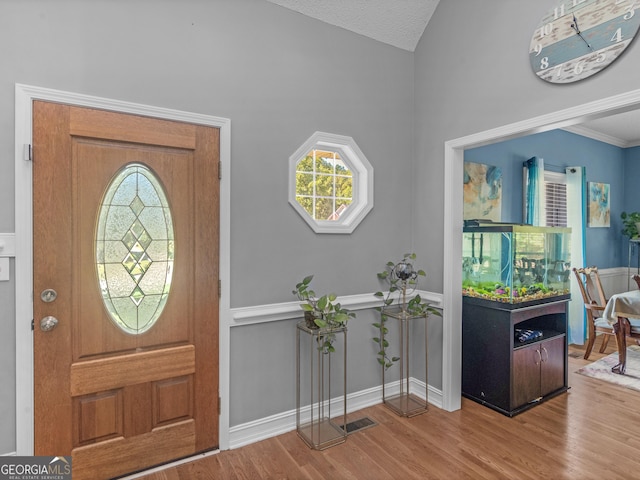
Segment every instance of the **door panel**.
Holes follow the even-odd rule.
[[[514,409],[532,401],[540,396],[540,363],[541,359],[539,351],[539,344],[533,344],[529,346],[513,350],[513,357],[511,409]]]
[[[541,371],[541,394],[546,395],[565,386],[566,385],[565,374],[565,367],[566,355],[565,350],[566,340],[564,336],[559,336],[548,341],[542,344],[542,354],[544,362]]]
[[[192,248],[181,248],[179,257],[174,263],[172,287],[163,315],[162,328],[152,328],[143,336],[122,335],[119,328],[110,320],[107,312],[103,307],[101,315],[95,315],[95,305],[102,305],[101,292],[96,288],[95,243],[79,241],[79,261],[75,265],[77,269],[78,315],[74,317],[75,323],[73,327],[75,344],[74,361],[94,355],[160,344],[186,342],[192,336],[191,291],[185,290],[189,283],[190,269],[194,262]],[[77,172],[77,185],[78,197],[83,200],[78,206],[79,239],[90,239],[95,237],[97,205],[100,205],[105,188],[123,163],[128,164],[138,162],[145,164],[152,163],[154,172],[163,180],[163,188],[170,199],[192,191],[193,176],[191,170],[193,163],[191,155],[187,152],[128,145],[113,147],[108,142],[82,141],[74,143],[74,172]],[[176,244],[189,243],[194,236],[194,222],[192,213],[189,209],[194,203],[173,201],[172,206]],[[106,186],[96,189],[96,184]]]
[[[215,128],[43,102],[34,102],[33,129],[34,157],[34,349],[35,455],[73,455],[73,479],[109,478],[218,447],[218,204],[219,131]],[[142,333],[123,331],[111,317],[105,305],[96,267],[96,231],[100,206],[111,181],[126,165],[142,165],[155,176],[168,201],[172,216],[174,252],[170,272],[171,283],[167,301],[155,324]],[[118,286],[126,285],[124,301],[132,300],[131,311],[138,312],[140,297],[127,293],[133,284],[144,301],[147,269]],[[136,224],[129,230],[138,232],[144,222],[143,207],[131,207]],[[53,330],[44,331],[39,328],[41,318],[51,315],[60,321]],[[125,254],[139,254],[149,243],[138,242],[133,246],[123,240]],[[50,303],[40,299],[40,291],[54,288],[58,297]],[[145,250],[145,267],[153,264],[153,249]]]

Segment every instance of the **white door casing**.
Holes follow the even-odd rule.
[[[443,370],[442,403],[445,410],[451,411],[461,408],[461,334],[462,300],[461,293],[462,275],[461,268],[450,268],[451,265],[462,265],[463,191],[463,172],[464,150],[527,135],[575,125],[588,120],[640,108],[640,89],[628,92],[507,125],[445,142],[444,151],[445,190],[444,213],[443,338]]]

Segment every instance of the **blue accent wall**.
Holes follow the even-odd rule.
[[[607,228],[586,228],[586,265],[596,265],[600,268],[613,268],[627,265],[628,240],[621,233],[622,226],[620,216],[622,211],[640,211],[640,194],[638,194],[640,178],[640,147],[625,149],[562,130],[554,130],[464,151],[466,161],[502,167],[503,174],[502,222],[522,223],[523,171],[523,162],[534,156],[545,159],[545,170],[560,172],[571,166],[586,166],[586,182],[609,183],[610,189],[611,226]]]

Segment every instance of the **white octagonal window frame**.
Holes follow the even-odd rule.
[[[359,224],[373,208],[373,168],[352,137],[322,132],[316,132],[289,157],[289,203],[309,226],[317,233],[342,234],[351,234]],[[298,163],[313,149],[336,152],[352,172],[352,202],[340,217],[335,220],[315,220],[296,199],[296,172]]]

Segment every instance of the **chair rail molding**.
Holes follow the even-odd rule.
[[[235,308],[231,309],[232,318],[231,327],[248,325],[275,321],[288,320],[298,318],[302,318],[303,314],[298,301],[287,302]],[[381,306],[381,300],[372,293],[365,293],[338,297],[337,301],[345,308],[352,310],[363,310],[370,309]],[[442,309],[442,294],[432,292],[416,290],[409,298],[418,294],[435,308]]]

